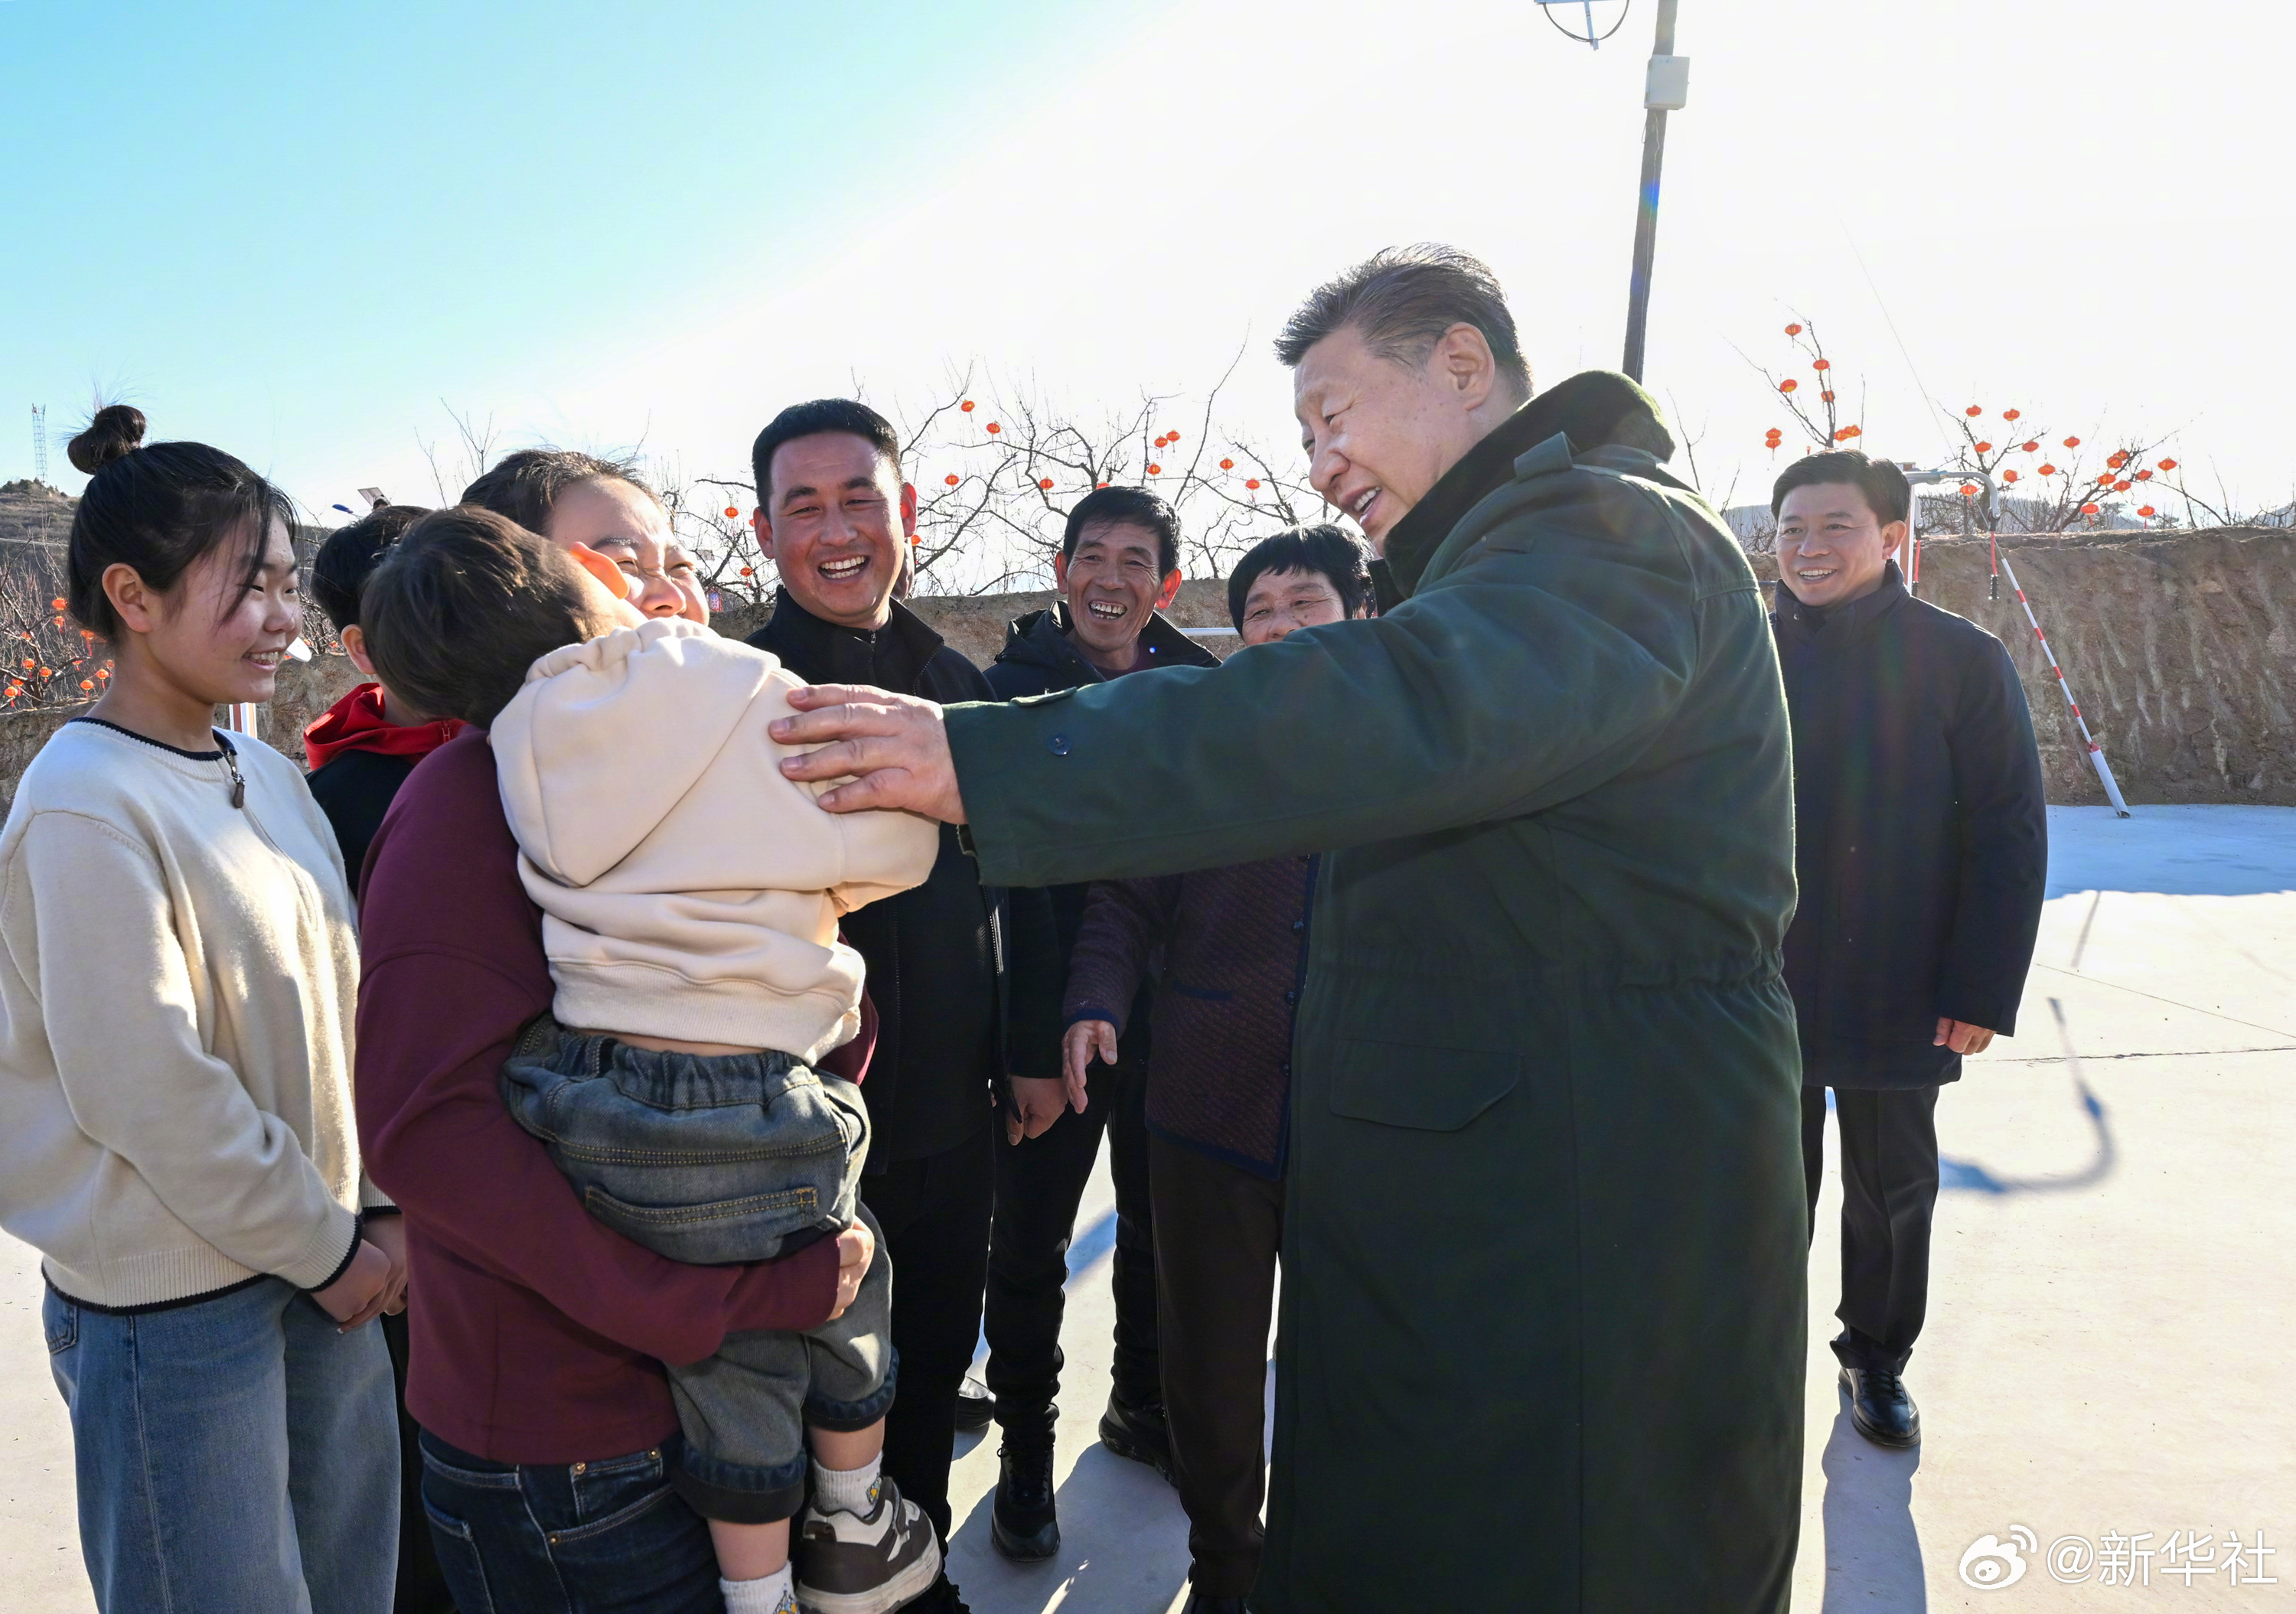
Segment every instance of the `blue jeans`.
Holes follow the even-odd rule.
[[[371,1322],[346,1336],[313,1300],[282,1280],[266,1277],[201,1301],[142,1312],[102,1312],[49,1290],[42,1308],[53,1372],[73,1428],[81,1544],[99,1609],[110,1614],[389,1614],[392,1602],[398,1512],[392,1373],[379,1325]]]
[[[521,1127],[543,1140],[594,1216],[655,1252],[696,1265],[772,1260],[866,1217],[856,1196],[869,1136],[868,1113],[856,1085],[775,1052],[708,1056],[636,1048],[610,1036],[568,1031],[545,1014],[526,1028],[500,1077],[504,1097]],[[805,1331],[750,1331],[730,1334],[716,1356],[668,1370],[685,1439],[671,1454],[669,1479],[685,1501],[709,1519],[751,1524],[789,1519],[805,1503],[808,1468],[804,1429],[863,1430],[884,1416],[897,1393],[890,1334],[890,1261],[881,1243],[857,1299],[840,1317]]]
[[[723,1614],[717,1562],[707,1525],[669,1487],[661,1449],[570,1465],[518,1467],[472,1456],[423,1431],[418,1436],[423,1463],[422,1496],[442,1569],[460,1614]]]

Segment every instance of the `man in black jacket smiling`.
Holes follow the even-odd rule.
[[[1963,1057],[2012,1032],[2036,937],[2046,877],[2046,799],[2028,708],[2014,667],[1999,641],[1974,624],[1910,597],[1892,557],[1906,537],[1911,490],[1897,467],[1855,452],[1825,452],[1800,459],[1776,480],[1773,501],[1782,585],[1774,625],[1794,737],[1799,907],[1785,944],[1785,974],[1795,1001],[1802,1054],[1805,1175],[1815,1230],[1828,1086],[1839,1118],[1842,1184],[1841,1334],[1833,1343],[1859,1432],[1886,1447],[1917,1444],[1920,1417],[1901,1378],[1925,1314],[1931,1221],[1940,1179],[1933,1113],[1940,1086],[1959,1079]]]
[[[1109,1135],[1118,1223],[1111,1272],[1116,1314],[1113,1381],[1100,1434],[1109,1450],[1171,1473],[1156,1344],[1157,1299],[1144,1102],[1146,1013],[1141,1004],[1118,1063],[1095,1074],[1081,1110],[1070,1110],[1059,1083],[1016,1082],[1017,1113],[996,1152],[996,1201],[987,1296],[988,1380],[1004,1435],[991,1540],[1009,1558],[1048,1558],[1060,1546],[1053,1482],[1067,1249],[1103,1129]],[[1069,512],[1054,573],[1062,604],[1015,619],[987,681],[1000,700],[1094,685],[1122,675],[1164,666],[1216,667],[1218,660],[1160,616],[1180,587],[1178,519],[1167,502],[1144,488],[1106,487],[1087,494]],[[1048,889],[1060,942],[1051,990],[1062,992],[1088,888],[1077,883]]]
[[[979,1337],[991,1213],[993,1105],[1010,1077],[1058,1077],[1060,964],[1049,905],[1043,891],[985,888],[953,828],[943,826],[939,860],[924,885],[846,915],[841,930],[862,957],[881,1025],[865,1090],[874,1130],[862,1189],[897,1273],[891,1323],[899,1389],[885,1430],[884,1469],[947,1536],[951,1518],[947,1493],[959,1389]],[[915,516],[914,491],[901,480],[897,435],[882,417],[858,402],[832,398],[790,406],[765,428],[752,447],[759,542],[783,584],[772,619],[748,641],[812,683],[865,682],[946,704],[993,698],[980,672],[892,596]],[[955,1609],[955,1593],[944,1580],[916,1609]]]

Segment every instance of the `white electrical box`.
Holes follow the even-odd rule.
[[[1686,105],[1690,59],[1678,55],[1655,55],[1649,59],[1646,77],[1644,106],[1646,110],[1679,111]]]

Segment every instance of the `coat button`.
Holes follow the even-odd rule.
[[[1296,934],[1304,932],[1307,928],[1307,922],[1303,919],[1296,919],[1291,926],[1292,932]]]
[[[1287,989],[1284,995],[1284,1002],[1288,1004],[1296,1004],[1299,995],[1296,989]]]
[[[1281,1073],[1288,1077],[1292,1072],[1292,1064],[1287,1061],[1281,1063],[1279,1067]]]
[[[1065,734],[1055,734],[1047,739],[1047,746],[1052,754],[1063,757],[1069,754],[1070,750],[1070,742]]]

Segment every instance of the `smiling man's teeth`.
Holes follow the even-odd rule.
[[[1355,502],[1352,513],[1358,519],[1362,517],[1371,504],[1378,496],[1379,489],[1372,488],[1365,491]]]
[[[1107,602],[1095,601],[1088,602],[1087,609],[1091,614],[1104,619],[1113,620],[1121,619],[1126,613],[1126,608],[1120,604]]]
[[[865,568],[868,560],[865,555],[825,562],[819,569],[825,575],[838,580],[854,576]]]

